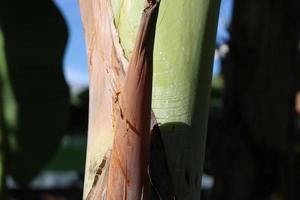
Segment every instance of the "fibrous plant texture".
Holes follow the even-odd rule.
[[[167,0],[160,2],[154,0],[145,2],[138,0],[81,0],[80,4],[86,39],[89,61],[90,83],[90,95],[89,128],[85,180],[84,197],[90,199],[102,197],[110,199],[139,199],[148,195],[148,189],[156,192],[161,199],[173,199],[172,186],[165,190],[160,189],[165,185],[156,174],[169,177],[166,165],[170,166],[171,177],[178,199],[194,199],[200,196],[202,166],[211,75],[211,63],[213,55],[215,34],[219,1],[196,0],[188,1],[176,0],[171,2]],[[162,155],[165,150],[159,151],[165,144],[166,150],[166,156]],[[161,163],[161,168],[152,163]],[[154,132],[162,132],[162,137]],[[158,7],[160,3],[160,10],[158,16]],[[163,183],[159,187],[155,183]],[[166,197],[162,197],[167,189]],[[151,115],[151,103],[153,111]],[[157,142],[152,140],[158,138]]]

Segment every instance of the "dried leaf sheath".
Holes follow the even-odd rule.
[[[152,87],[153,59],[153,52],[155,29],[159,3],[156,0],[147,5],[143,12],[140,27],[136,39],[135,45],[126,76],[120,95],[120,106],[118,115],[116,119],[117,120],[113,146],[112,155],[109,172],[108,188],[107,193],[107,199],[128,199],[130,200],[141,199],[143,188],[148,180],[147,173],[147,167],[149,163],[150,137],[151,100]]]
[[[87,152],[84,191],[84,199],[92,187],[97,170],[107,150],[112,146],[114,128],[114,111],[117,107],[115,100],[120,90],[121,83],[125,76],[124,72],[128,62],[125,58],[119,42],[119,37],[114,24],[114,20],[110,0],[79,0],[80,7],[88,53],[90,86],[89,119]]]
[[[158,10],[158,2],[147,3],[147,7],[144,11],[142,16],[141,25],[138,33],[133,55],[129,65],[123,55],[122,49],[119,43],[119,37],[113,22],[113,17],[110,0],[80,0],[81,13],[83,21],[88,51],[90,74],[90,106],[88,143],[86,167],[85,190],[84,198],[89,191],[89,199],[100,199],[101,191],[97,191],[98,185],[103,183],[98,181],[100,176],[97,171],[101,165],[101,160],[108,148],[111,147],[112,136],[115,137],[114,148],[109,168],[108,199],[139,199],[141,195],[143,186],[146,179],[146,172],[148,160],[151,95],[152,81],[152,55],[156,21]],[[124,81],[126,66],[129,66],[126,78]],[[102,191],[107,189],[102,187]]]

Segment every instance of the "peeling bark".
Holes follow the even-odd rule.
[[[119,42],[119,37],[114,24],[114,20],[110,2],[110,0],[80,0],[81,13],[84,29],[88,54],[89,67],[90,87],[89,118],[87,153],[84,192],[84,197],[85,199],[92,186],[95,175],[103,157],[108,149],[112,147],[112,143],[114,134],[115,121],[114,112],[118,109],[117,102],[120,93],[121,83],[124,79],[125,75],[125,70],[128,62],[125,58]]]
[[[165,148],[163,144],[162,138],[158,123],[157,122],[154,114],[152,111],[151,119],[150,138],[151,136],[150,158],[148,166],[147,182],[146,183],[148,187],[146,193],[143,194],[143,199],[160,200],[174,200],[175,198],[173,184],[168,166],[165,152]],[[111,157],[111,150],[108,150],[105,155],[101,162],[95,175],[92,187],[87,196],[86,200],[100,199],[98,198],[105,200],[106,198],[107,185],[108,175]]]
[[[170,178],[165,158],[163,144],[160,135],[153,138],[151,151],[156,145],[159,149],[152,151],[160,154],[155,160],[155,155],[151,157],[151,163],[157,161],[157,167],[149,167],[150,157],[150,121],[152,121],[151,126],[154,130],[153,134],[159,129],[153,113],[151,116],[152,79],[153,69],[153,50],[156,24],[159,5],[159,1],[153,0],[147,1],[143,11],[139,30],[136,39],[134,50],[129,63],[126,61],[113,20],[110,0],[81,0],[80,3],[88,50],[90,73],[90,97],[89,136],[88,141],[85,189],[89,191],[87,199],[146,199],[153,198],[160,199],[167,196],[172,199],[173,195]],[[105,147],[96,147],[98,138],[110,140],[114,136],[112,155],[109,151],[101,162],[95,156],[103,155],[103,151],[109,148],[109,144]],[[160,184],[158,180],[164,180],[162,185],[167,182],[162,189],[157,188]],[[166,178],[149,178],[149,175],[157,175]],[[153,181],[158,185],[153,187]]]
[[[135,45],[126,76],[120,95],[119,107],[116,118],[116,126],[109,175],[107,195],[107,199],[141,199],[143,190],[147,184],[147,169],[149,161],[150,139],[150,129],[152,86],[153,62],[153,52],[155,29],[159,3],[156,1],[150,1],[143,12],[139,31],[138,32]]]
[[[98,169],[94,178],[93,184],[91,189],[87,197],[88,200],[97,199],[101,198],[102,199],[106,199],[106,185],[108,178],[108,172],[110,164],[111,156],[111,150],[108,150],[101,163]]]
[[[164,185],[168,185],[168,181],[164,182],[164,173],[158,165],[164,166],[165,160],[172,167],[170,169],[176,193],[176,199],[199,199],[201,190],[201,179],[204,156],[207,117],[211,76],[211,66],[213,57],[219,0],[194,0],[188,1],[177,0],[173,1],[161,1],[161,13],[158,21],[155,49],[154,83],[152,96],[152,104],[159,123],[162,134],[167,156],[160,155],[161,151],[153,144],[160,144],[154,134],[152,139],[150,160],[150,167],[151,183],[156,186],[151,189],[160,192],[157,199],[166,199],[170,198],[162,195],[165,191],[159,191]],[[127,56],[131,58],[139,19],[137,12],[142,11],[141,0],[79,0],[86,34],[90,66],[90,105],[89,128],[84,198],[91,188],[98,168],[107,149],[112,148],[114,135],[118,126],[121,126],[117,119],[121,108],[122,114],[127,113],[127,109],[122,92],[128,64],[123,54],[122,46]],[[114,23],[114,16],[116,20],[117,32]],[[113,5],[114,14],[112,14],[111,1]],[[130,129],[129,125],[126,121],[125,125]]]

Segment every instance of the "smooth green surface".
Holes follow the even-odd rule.
[[[154,54],[154,73],[152,106],[161,128],[167,153],[168,161],[174,181],[176,194],[178,199],[200,199],[201,179],[205,146],[207,118],[211,80],[212,62],[214,50],[215,38],[219,5],[220,0],[161,0],[161,4],[158,18]],[[115,22],[119,33],[121,45],[124,49],[127,58],[130,58],[144,2],[140,0],[112,0],[115,18]]]
[[[140,21],[143,8],[144,4],[143,0],[111,0],[112,2],[113,10],[115,17],[115,24],[119,32],[120,40],[122,46],[125,52],[125,57],[130,58],[134,44],[137,31]]]

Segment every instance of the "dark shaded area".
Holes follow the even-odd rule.
[[[168,165],[167,160],[166,153],[159,125],[157,123],[153,128],[151,132],[150,163],[149,171],[151,186],[150,199],[152,200],[156,200],[163,199],[170,200],[174,198],[175,197],[175,193],[173,183],[170,172],[170,168]],[[167,126],[169,125],[165,125],[163,126]]]
[[[69,122],[68,129],[70,133],[87,132],[88,128],[88,118],[89,98],[89,90],[88,88],[79,93],[77,97],[78,99],[76,103],[72,103],[71,106],[71,112]]]
[[[176,198],[181,198],[188,193],[188,189],[184,186],[191,184],[190,179],[190,175],[186,169],[187,167],[189,158],[187,144],[187,137],[185,133],[191,133],[191,126],[181,122],[174,122],[172,123],[166,123],[159,126],[163,141],[165,147],[166,155],[168,155],[166,159],[171,173],[173,176],[171,177],[173,181],[175,190]],[[177,188],[181,188],[179,192]],[[179,184],[181,185],[176,185],[176,183]]]
[[[56,151],[67,126],[70,108],[70,102],[69,90],[64,79],[62,69],[62,63],[67,37],[67,29],[64,20],[52,1],[43,1],[35,0],[31,1],[0,1],[0,24],[5,40],[5,51],[8,67],[7,80],[1,83],[3,85],[10,85],[11,99],[2,99],[1,107],[5,106],[7,103],[11,104],[14,124],[2,115],[2,130],[3,144],[5,148],[5,165],[7,173],[11,174],[19,185],[25,188],[29,182],[46,164]]]
[[[52,190],[11,190],[10,192],[10,196],[15,199],[20,200],[82,200],[82,191],[77,189],[54,189]]]
[[[224,62],[224,73],[225,87],[222,98],[223,102],[221,109],[211,111],[208,137],[207,156],[207,162],[206,167],[208,172],[215,176],[215,185],[208,199],[237,200],[269,200],[277,199],[292,200],[297,199],[296,173],[295,169],[299,168],[296,161],[299,157],[293,148],[297,145],[295,123],[297,114],[295,112],[295,97],[300,88],[300,72],[298,42],[299,38],[300,2],[296,0],[279,0],[267,1],[255,0],[249,1],[235,0],[233,19],[231,27],[231,39],[229,43],[230,52]]]

